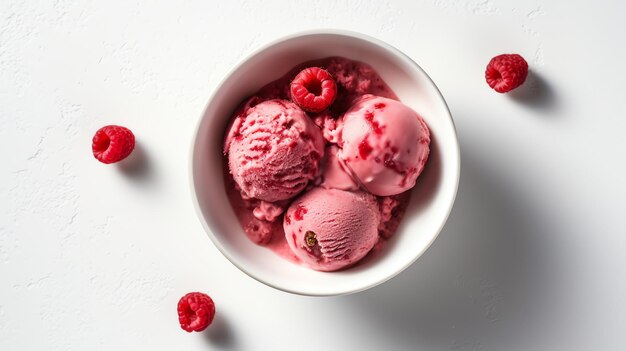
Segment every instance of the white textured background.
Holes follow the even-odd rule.
[[[603,350],[623,350],[623,333],[626,328],[626,229],[624,223],[626,204],[626,115],[625,64],[626,1],[497,1],[493,0],[363,1],[206,1],[0,1],[0,6],[0,199],[0,350]],[[352,296],[333,298],[306,298],[275,291],[247,277],[221,256],[203,232],[190,201],[188,169],[190,138],[208,97],[226,71],[253,48],[288,33],[322,27],[357,30],[384,40],[406,52],[430,74],[447,99],[456,122],[462,150],[462,172],[458,199],[447,226],[435,243],[415,265],[384,285]],[[139,143],[132,160],[120,166],[99,164],[90,154],[91,137],[97,128],[116,122],[134,130]],[[484,66],[493,55],[516,51],[528,59],[533,74],[520,92],[506,96],[491,91],[484,81]],[[219,312],[211,329],[201,334],[188,334],[179,329],[175,306],[180,296],[196,289],[212,294]]]

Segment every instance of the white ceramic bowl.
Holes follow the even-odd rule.
[[[228,74],[214,92],[199,123],[193,145],[191,165],[192,193],[201,222],[214,244],[235,266],[256,280],[283,291],[312,296],[327,296],[353,293],[375,286],[395,276],[414,262],[430,245],[441,230],[452,208],[458,186],[460,170],[460,153],[452,118],[442,95],[426,73],[415,62],[395,48],[376,39],[357,33],[333,30],[301,33],[277,40],[257,50],[242,61]],[[377,255],[367,257],[355,267],[342,271],[329,273],[319,272],[288,262],[267,249],[251,242],[243,232],[228,201],[223,184],[222,145],[224,131],[233,111],[241,101],[267,83],[283,75],[297,63],[330,56],[341,56],[365,62],[374,67],[401,100],[422,115],[428,124],[432,133],[431,153],[425,169],[413,190],[410,204],[402,224],[383,251]]]

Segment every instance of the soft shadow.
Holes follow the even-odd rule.
[[[232,329],[226,318],[225,318],[223,314],[216,314],[215,318],[211,325],[202,333],[205,339],[212,347],[212,349],[229,350],[233,350],[237,348],[236,342],[236,338],[233,336]]]
[[[556,109],[558,104],[557,97],[554,90],[544,77],[537,72],[530,69],[525,83],[516,89],[507,94],[515,101],[526,106],[542,112],[550,112]]]
[[[431,134],[430,152],[425,166],[418,178],[416,184],[411,191],[411,199],[405,215],[408,217],[416,215],[427,205],[431,202],[441,186],[441,174],[442,168],[439,143],[435,136]]]
[[[410,192],[410,199],[403,218],[418,216],[422,215],[423,208],[429,205],[433,200],[441,185],[441,177],[442,167],[439,142],[431,135],[430,151],[427,164],[418,178],[416,184]],[[353,272],[366,271],[378,262],[380,258],[389,254],[389,253],[397,243],[393,236],[390,240],[386,241],[380,249],[376,249],[371,252],[354,267],[348,268]],[[397,232],[404,232],[405,220],[400,222]]]
[[[537,311],[547,308],[543,302],[549,294],[545,291],[553,284],[550,260],[555,255],[541,230],[540,220],[535,211],[522,201],[524,191],[510,181],[498,176],[498,166],[467,149],[462,153],[461,182],[455,207],[444,229],[433,245],[415,264],[395,278],[380,286],[356,295],[341,298],[337,300],[357,320],[397,341],[395,349],[463,350],[506,349],[527,337],[535,326],[546,325],[545,319],[538,323],[536,319],[547,315]]]
[[[118,168],[128,179],[145,184],[152,184],[156,182],[156,175],[149,155],[141,144],[137,143],[132,153],[128,157],[117,164]]]

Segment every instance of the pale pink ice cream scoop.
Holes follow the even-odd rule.
[[[354,192],[316,187],[302,195],[293,202],[285,214],[283,223],[286,240],[289,246],[296,256],[311,268],[321,271],[335,271],[350,266],[364,257],[374,246],[379,239],[378,230],[380,219],[380,211],[374,196],[363,192]]]
[[[236,117],[230,127],[225,140],[224,152],[228,154],[229,169],[244,198],[254,198],[269,202],[290,199],[302,191],[310,181],[318,176],[320,160],[324,153],[324,141],[321,131],[299,107],[290,101],[276,99],[265,101],[246,109]]]
[[[384,196],[395,195],[412,188],[423,169],[429,154],[430,135],[428,127],[419,114],[399,101],[371,95],[365,95],[354,103],[352,107],[344,114],[342,131],[340,144],[342,147],[337,156],[368,191],[375,195]]]

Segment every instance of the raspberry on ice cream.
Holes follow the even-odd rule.
[[[412,188],[415,184],[417,178],[423,169],[429,154],[430,134],[428,127],[421,117],[409,107],[398,101],[386,98],[369,95],[364,95],[344,114],[341,141],[342,148],[337,155],[339,159],[370,193],[381,196],[395,195]]]
[[[226,138],[224,152],[228,154],[228,163],[230,172],[241,191],[243,197],[254,198],[269,202],[290,199],[303,190],[312,179],[316,178],[319,172],[319,162],[324,153],[324,142],[321,132],[307,115],[295,104],[286,100],[275,99],[262,102],[245,110],[234,119]]]
[[[329,72],[318,67],[310,67],[301,71],[294,79],[290,85],[290,93],[293,101],[306,111],[313,112],[320,112],[329,107],[333,102],[337,93],[337,87],[335,82]]]
[[[295,255],[311,268],[322,271],[335,271],[350,266],[364,257],[378,241],[378,228],[380,221],[380,214],[377,202],[372,195],[362,192],[354,192],[316,187],[297,198],[286,212],[283,223],[286,240]]]

